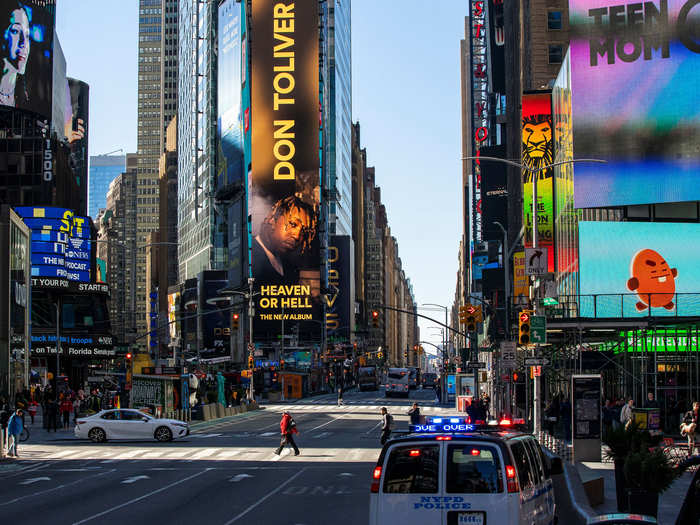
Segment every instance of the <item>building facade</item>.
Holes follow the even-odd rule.
[[[88,200],[88,214],[91,218],[96,219],[98,215],[99,210],[106,208],[106,197],[109,190],[110,183],[118,176],[125,171],[126,163],[126,157],[122,155],[99,155],[90,157]]]

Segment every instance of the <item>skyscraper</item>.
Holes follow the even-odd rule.
[[[164,147],[166,126],[177,112],[178,30],[178,0],[139,0],[138,115],[136,200],[136,245],[144,247],[148,233],[158,229],[159,195],[158,169],[160,156]],[[140,247],[132,260],[135,283],[135,310],[137,334],[143,334],[147,331],[145,273],[136,269],[144,268],[146,263],[145,250]]]
[[[216,150],[216,53],[217,3],[192,0],[181,0],[179,7],[179,48],[180,66],[178,76],[178,98],[179,104],[178,127],[178,245],[179,280],[183,281],[194,277],[203,270],[222,268],[224,253],[223,240],[215,245],[214,239],[216,226],[222,219],[216,215],[213,204],[213,194],[215,190]]]
[[[352,235],[352,96],[351,45],[351,0],[327,0],[327,11],[328,37],[324,43],[324,53],[327,57],[324,61],[326,84],[325,110],[327,117],[323,120],[327,123],[325,157],[328,166],[330,201],[329,234]]]
[[[91,218],[96,219],[99,210],[106,208],[107,196],[111,182],[125,170],[126,157],[122,155],[101,155],[90,157],[88,197],[88,214]]]

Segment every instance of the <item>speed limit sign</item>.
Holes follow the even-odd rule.
[[[508,368],[515,368],[517,365],[516,361],[517,355],[517,343],[514,341],[503,341],[500,346],[501,354],[501,366]]]

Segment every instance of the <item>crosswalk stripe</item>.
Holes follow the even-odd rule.
[[[208,448],[196,453],[192,455],[189,459],[199,459],[210,456],[220,450],[221,449],[214,449]]]
[[[78,451],[74,450],[65,450],[52,455],[52,459],[59,458],[65,456],[70,455]]]
[[[166,451],[156,451],[154,452],[148,452],[143,455],[142,458],[157,458],[162,456],[162,455],[166,453]]]
[[[173,451],[168,453],[168,458],[181,458],[187,456],[192,451],[186,450],[184,451]]]
[[[115,459],[130,459],[135,457],[143,453],[145,451],[139,450],[135,450],[137,451],[131,451],[119,454],[120,455],[115,456]]]
[[[227,450],[220,453],[219,453],[218,457],[232,457],[237,455],[241,453],[241,450]]]

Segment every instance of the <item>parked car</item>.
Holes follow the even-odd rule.
[[[101,411],[91,416],[78,418],[74,431],[75,437],[81,439],[89,439],[94,442],[104,442],[108,440],[133,440],[154,439],[158,441],[165,442],[188,436],[190,431],[188,422],[171,419],[165,419],[157,418],[134,409],[111,409]]]

